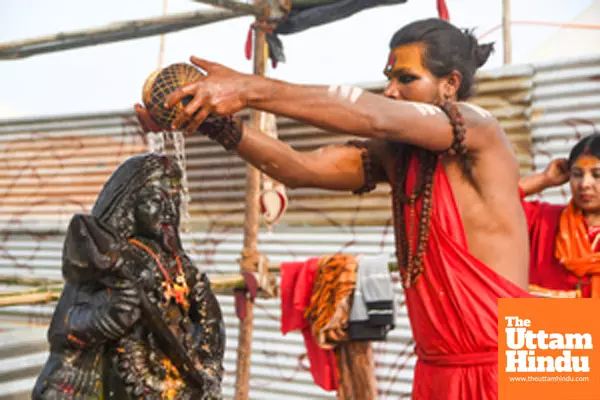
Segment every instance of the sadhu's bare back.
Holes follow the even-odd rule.
[[[472,180],[466,179],[461,167],[456,159],[447,159],[443,160],[448,178],[450,182],[463,224],[470,251],[473,255],[499,274],[524,289],[528,287],[529,242],[525,215],[522,208],[518,191],[519,167],[511,145],[503,131],[496,126],[498,145],[492,150],[473,155]],[[469,107],[461,106],[467,128],[467,135],[480,135],[482,130],[491,128],[488,126],[478,126],[469,124],[469,115],[474,111]]]

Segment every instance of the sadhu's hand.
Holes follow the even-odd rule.
[[[565,183],[569,180],[570,176],[567,159],[562,158],[552,160],[544,172],[545,180],[549,186],[559,186]]]
[[[147,109],[140,104],[136,104],[134,105],[136,116],[141,126],[144,133],[153,132],[160,132],[164,130],[160,127],[158,123],[154,121]]]
[[[184,128],[185,132],[189,134],[195,132],[205,119],[211,114],[226,116],[234,114],[244,108],[248,104],[243,90],[248,87],[251,78],[249,75],[240,73],[219,64],[191,56],[191,62],[206,72],[206,76],[193,83],[183,86],[168,96],[166,102],[166,107],[170,108],[188,96],[194,97],[177,116],[173,122],[172,129],[177,130]]]

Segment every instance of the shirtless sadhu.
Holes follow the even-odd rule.
[[[186,96],[194,97],[173,123],[173,128],[206,134],[275,179],[292,188],[309,187],[362,193],[371,190],[380,182],[391,183],[397,254],[418,357],[414,378],[413,399],[483,400],[497,398],[497,299],[505,297],[527,297],[529,251],[526,220],[519,199],[519,166],[510,144],[498,121],[483,109],[464,102],[470,96],[475,70],[484,64],[492,50],[492,45],[480,45],[470,32],[460,30],[443,20],[429,19],[412,23],[399,30],[391,39],[389,59],[384,72],[389,81],[383,96],[366,92],[356,87],[299,85],[237,72],[218,64],[192,57],[191,61],[207,73],[206,77],[175,92],[167,99],[170,107]],[[309,153],[297,152],[284,143],[224,117],[245,108],[253,108],[296,119],[320,128],[366,138],[343,146],[331,146]],[[157,130],[146,111],[136,105],[139,121],[150,130]]]

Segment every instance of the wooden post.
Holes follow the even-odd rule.
[[[259,1],[253,1],[249,3],[236,0],[192,0],[196,2],[227,9],[234,12],[241,12],[247,14],[252,14],[258,16],[262,16],[265,12],[264,7],[261,6],[263,2]]]
[[[253,302],[246,298],[246,318],[239,325],[235,393],[235,400],[247,400],[249,396],[249,388],[251,357],[251,350],[253,327]],[[249,164],[247,165],[244,232],[244,251],[254,252],[257,248],[259,220],[260,171]],[[254,29],[254,74],[265,76],[267,56],[266,48],[267,44],[265,32],[261,29]],[[264,112],[252,110],[250,124],[255,128],[260,130],[266,117]]]
[[[502,20],[503,32],[503,41],[504,65],[511,64],[512,60],[512,48],[511,37],[510,4],[510,0],[503,0],[503,16]]]

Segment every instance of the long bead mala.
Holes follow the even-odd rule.
[[[429,233],[429,222],[431,214],[431,204],[433,177],[437,163],[438,154],[422,149],[412,147],[403,150],[397,159],[393,207],[394,207],[396,235],[396,249],[400,266],[403,287],[407,288],[416,283],[418,277],[423,269],[423,260]],[[416,183],[410,195],[405,195],[406,181],[409,163],[411,158],[416,152],[419,159],[420,168]],[[423,195],[418,231],[418,240],[415,247],[414,226],[416,215],[416,202]],[[408,205],[409,212],[408,235],[406,226],[405,211],[406,205]]]
[[[403,145],[398,147],[396,162],[395,181],[393,185],[393,209],[395,218],[396,250],[404,289],[415,285],[424,268],[423,261],[428,240],[432,207],[433,179],[440,155],[424,149]],[[464,120],[456,104],[448,101],[440,107],[448,116],[453,129],[453,142],[451,146],[446,152],[450,157],[458,156],[462,158],[466,153]],[[410,194],[406,196],[406,180],[410,162],[414,153],[419,159],[419,171],[415,185]],[[414,237],[417,201],[422,195],[422,200],[416,245]],[[409,211],[408,234],[406,225],[405,208],[408,204]]]

